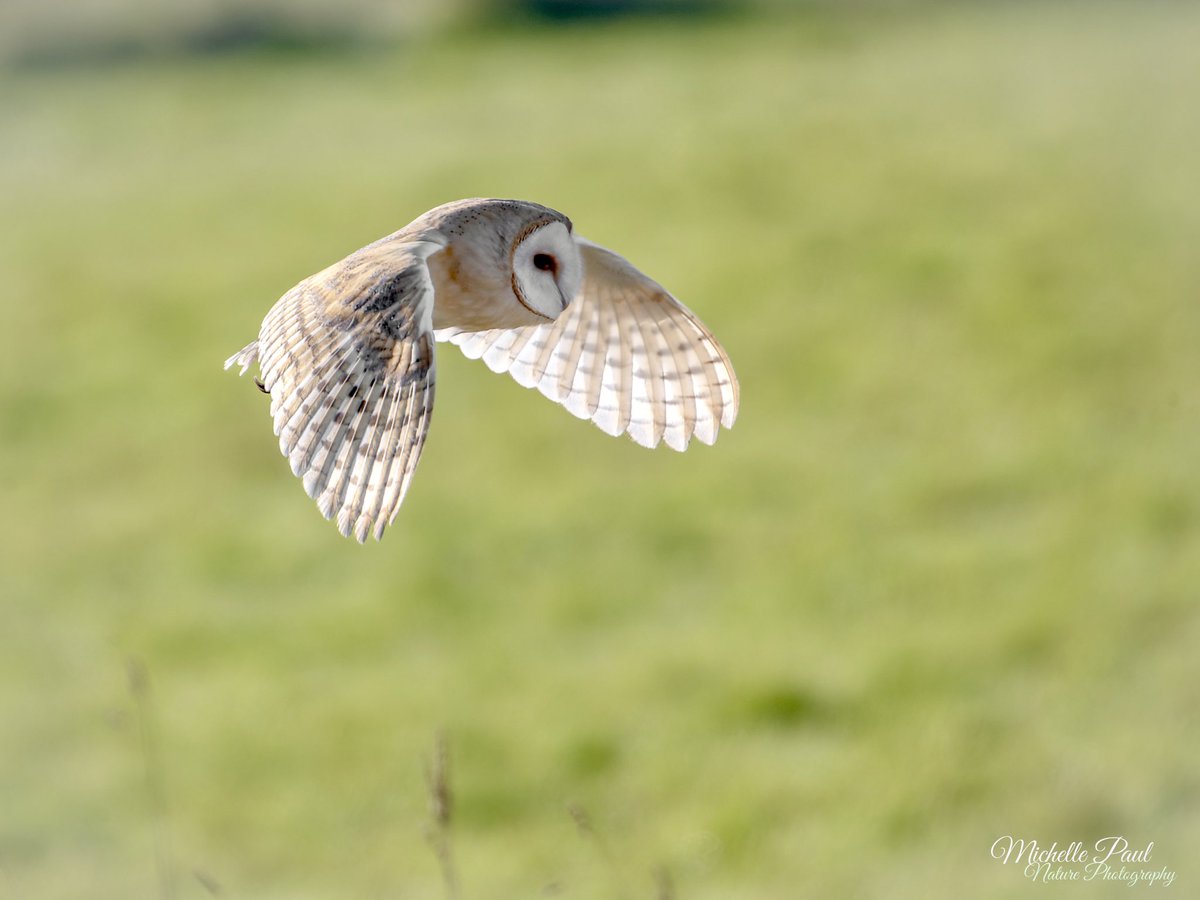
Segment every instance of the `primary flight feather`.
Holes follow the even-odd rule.
[[[689,309],[617,254],[573,234],[572,221],[557,211],[526,201],[475,199],[440,205],[397,232],[359,250],[290,289],[268,312],[256,339],[224,363],[246,371],[257,360],[281,449],[325,518],[335,518],[342,535],[379,538],[396,516],[415,469],[429,424],[434,394],[434,340],[450,341],[497,372],[505,372],[614,436],[627,432],[639,445],[684,450],[693,436],[711,445],[720,427],[732,428],[738,409],[738,384],[729,358],[714,336]]]

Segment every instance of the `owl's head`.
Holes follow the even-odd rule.
[[[432,210],[413,225],[438,231],[446,242],[447,252],[430,257],[440,310],[461,327],[511,327],[554,320],[579,291],[583,280],[583,264],[568,218],[555,210],[527,201],[483,199],[457,201]],[[492,301],[484,308],[479,305],[482,297]]]

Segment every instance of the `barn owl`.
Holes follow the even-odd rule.
[[[434,341],[446,341],[556,402],[614,436],[626,433],[639,445],[684,450],[693,436],[709,444],[734,423],[739,403],[738,384],[728,356],[714,336],[689,309],[619,255],[576,235],[567,216],[533,202],[474,198],[438,206],[400,230],[359,250],[292,287],[267,313],[256,340],[226,360],[225,369],[238,364],[242,375],[257,361],[281,450],[325,518],[334,518],[341,533],[363,542],[371,532],[378,540],[395,517],[411,481],[430,422],[434,393]]]

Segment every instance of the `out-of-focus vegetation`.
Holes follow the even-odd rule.
[[[38,0],[9,0],[0,7],[0,67],[41,69],[101,65],[140,59],[222,55],[251,49],[292,52],[361,52],[373,49],[393,51],[398,43],[465,31],[526,27],[539,24],[643,17],[671,21],[717,16],[727,19],[786,10],[820,14],[834,7],[859,11],[901,9],[927,4],[931,0],[402,0],[343,0],[335,5],[319,0],[181,0],[155,5],[138,0],[79,0],[69,5],[45,3]]]
[[[651,897],[658,870],[680,898],[1024,896],[1037,888],[987,854],[1002,833],[1061,843],[1124,833],[1179,873],[1178,891],[1197,883],[1200,588],[1200,178],[1200,9],[1179,3],[952,6],[904,15],[652,20],[413,39],[367,54],[242,54],[9,74],[0,85],[0,303],[4,618],[0,644],[0,897],[156,897],[155,844],[182,897],[438,897],[438,864],[426,843],[423,758],[443,727],[454,755],[454,852],[465,897]],[[434,428],[405,509],[382,545],[355,546],[322,520],[277,452],[262,396],[219,364],[253,335],[268,305],[297,280],[445,200],[472,195],[526,196],[567,211],[583,234],[624,252],[698,311],[724,341],[742,378],[742,419],[711,448],[652,453],[613,439],[443,345]],[[141,659],[152,685],[141,716],[126,684],[126,659]],[[568,803],[583,809],[614,864],[570,820]],[[1089,896],[1128,896],[1120,884],[1085,886]],[[164,801],[144,783],[147,757]]]
[[[316,0],[247,0],[243,2],[215,2],[211,0],[180,0],[152,5],[141,0],[83,0],[68,5],[30,0],[9,0],[0,7],[0,62],[19,68],[80,67],[147,58],[216,55],[253,48],[313,52],[367,47],[427,36],[454,22],[471,20],[468,4],[443,3],[438,0],[405,0],[399,3],[376,0],[345,0],[334,5]]]

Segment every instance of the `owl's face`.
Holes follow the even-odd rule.
[[[536,314],[551,319],[556,318],[578,292],[583,280],[583,267],[579,250],[565,225],[560,220],[535,225],[517,238],[512,254],[512,290],[519,303]]]

